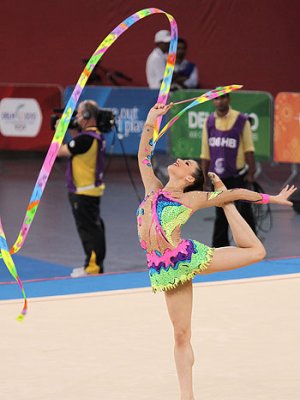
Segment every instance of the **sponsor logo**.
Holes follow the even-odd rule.
[[[189,111],[188,114],[188,125],[189,129],[193,129],[198,128],[202,129],[204,124],[205,119],[208,117],[210,113],[205,111],[201,111],[197,112],[193,111]]]
[[[139,108],[134,106],[135,107],[131,107],[125,108],[126,107],[114,108],[111,109],[115,116],[116,124],[118,128],[119,133],[119,137],[122,138],[122,133],[126,139],[131,134],[139,134],[142,132],[145,121],[144,120],[140,120],[138,114],[140,110]]]
[[[42,122],[42,115],[40,107],[38,103],[35,99],[25,98],[3,98],[0,103],[0,131],[3,136],[12,137],[34,137],[38,135]]]
[[[209,141],[209,146],[212,147],[220,147],[233,148],[233,149],[237,148],[237,140],[233,138],[225,137],[211,137],[207,140]]]
[[[248,117],[250,117],[250,121],[249,121],[251,126],[251,130],[253,131],[257,131],[259,128],[259,119],[258,115],[254,113],[250,113],[249,115],[248,113]]]
[[[224,167],[223,163],[224,165],[224,158],[217,158],[215,162],[215,171],[218,175],[222,175],[224,172],[225,171]]]

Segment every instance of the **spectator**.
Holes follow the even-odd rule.
[[[216,111],[210,115],[204,123],[202,135],[201,165],[205,175],[209,172],[213,172],[220,176],[225,185],[228,189],[241,188],[246,188],[254,181],[255,165],[253,140],[249,121],[245,115],[235,110],[230,107],[230,95],[226,94],[213,100]],[[213,247],[221,247],[229,245],[228,231],[228,223],[222,208],[218,207],[216,211],[212,244]],[[254,216],[252,211],[251,204],[243,202],[236,204],[239,211],[254,232],[256,232]]]
[[[176,61],[174,71],[172,83],[172,89],[189,89],[198,88],[198,71],[197,66],[189,61],[185,58],[188,46],[186,40],[182,38],[179,38],[178,41]]]
[[[170,32],[167,30],[161,30],[156,33],[154,40],[156,46],[153,50],[148,57],[146,64],[146,75],[149,88],[154,89],[159,89],[163,78],[166,65],[167,61],[167,56],[169,45],[171,38]]]
[[[102,218],[100,216],[100,204],[105,186],[103,182],[104,164],[104,153],[105,143],[102,135],[97,126],[97,117],[100,109],[95,101],[87,100],[80,103],[78,107],[77,120],[80,130],[70,142],[61,146],[58,156],[64,156],[69,157],[69,162],[67,172],[67,183],[69,194],[69,199],[76,225],[84,250],[86,257],[83,267],[73,269],[71,276],[76,277],[92,274],[104,273],[103,265],[106,249],[104,225]]]

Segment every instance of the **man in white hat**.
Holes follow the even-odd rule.
[[[171,38],[170,32],[167,30],[160,30],[155,34],[154,41],[156,46],[153,50],[148,57],[146,64],[146,75],[149,88],[155,89],[159,89],[162,81],[166,65],[167,60],[167,56],[169,45]]]

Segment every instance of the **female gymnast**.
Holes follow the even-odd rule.
[[[258,193],[244,189],[227,190],[217,175],[211,173],[209,176],[214,186],[214,192],[202,192],[204,178],[201,168],[195,160],[178,160],[168,167],[169,181],[164,187],[153,171],[151,161],[153,146],[153,136],[154,126],[158,117],[166,113],[172,105],[155,104],[149,111],[142,135],[139,148],[138,159],[141,176],[145,189],[145,198],[138,208],[137,215],[138,231],[141,247],[145,250],[151,284],[153,291],[164,291],[169,315],[173,325],[175,342],[174,354],[181,395],[181,400],[194,400],[192,381],[192,368],[194,361],[194,356],[191,344],[192,279],[196,274],[220,272],[242,267],[260,261],[265,257],[266,252],[263,245],[236,209],[233,202],[237,199],[262,204],[270,203],[290,206],[293,204],[288,199],[297,188],[287,186],[276,196]],[[194,240],[187,240],[180,237],[180,228],[194,212],[200,209],[215,206],[223,207],[232,232],[236,247],[211,248]]]

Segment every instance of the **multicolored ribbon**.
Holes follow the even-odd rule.
[[[17,318],[20,321],[22,321],[27,311],[27,300],[24,288],[22,283],[19,277],[14,263],[9,251],[8,246],[6,240],[5,234],[2,227],[1,218],[0,219],[0,244],[1,254],[2,258],[8,269],[11,274],[17,282],[21,289],[24,299],[24,303],[23,308],[20,314]]]
[[[199,104],[206,102],[223,95],[242,88],[244,86],[242,85],[228,85],[230,86],[219,87],[210,91],[209,91],[198,97],[194,99],[189,99],[194,101],[184,108],[176,115],[170,120],[169,120],[163,128],[159,133],[154,141],[157,142],[168,129],[179,119],[182,114],[191,108],[198,105]]]
[[[22,291],[24,299],[24,304],[23,309],[19,318],[21,320],[26,313],[27,307],[27,302],[25,292],[10,254],[14,254],[22,248],[39,205],[41,197],[48,179],[71,118],[83,89],[94,68],[104,54],[113,43],[129,28],[137,22],[148,16],[156,14],[164,14],[168,19],[170,23],[171,39],[166,67],[157,102],[166,104],[170,88],[176,58],[177,42],[178,34],[176,21],[173,16],[157,8],[148,8],[139,11],[133,14],[118,25],[101,43],[89,60],[80,76],[78,81],[66,106],[56,130],[40,172],[33,190],[19,234],[15,243],[9,252],[0,217],[0,247],[1,255],[9,271],[18,283]],[[157,137],[161,121],[162,116],[157,123],[155,131]]]

